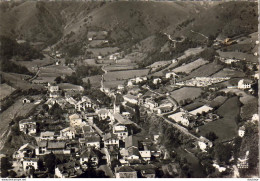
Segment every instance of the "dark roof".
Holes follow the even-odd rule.
[[[83,151],[80,156],[81,158],[85,158],[88,157],[86,158],[93,157],[97,157],[98,155],[97,150],[92,149],[88,149],[84,151]]]
[[[49,141],[48,144],[48,149],[64,149],[66,145],[66,144],[67,143],[63,142]]]
[[[183,107],[184,110],[191,111],[204,105],[204,103],[200,102],[196,102],[189,104]]]
[[[138,148],[138,140],[136,136],[131,135],[131,136],[126,137],[125,142],[125,148],[133,147],[133,146]]]
[[[155,174],[155,170],[153,169],[144,169],[146,170],[141,170],[142,174]]]
[[[108,134],[105,134],[103,138],[105,140],[103,141],[110,139],[118,139],[117,136],[117,135],[110,133],[106,133]]]
[[[39,147],[47,147],[47,141],[39,141],[38,144]]]
[[[100,137],[96,135],[91,135],[93,136],[85,137],[85,141],[88,142],[99,142],[100,141]]]
[[[136,155],[136,156],[140,156],[140,154],[138,148],[133,147],[129,147],[131,148],[128,148],[129,156]]]
[[[136,171],[132,168],[128,166],[122,166],[118,168],[117,169],[116,171],[117,173],[122,172],[134,172]]]

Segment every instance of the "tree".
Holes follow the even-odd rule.
[[[46,167],[48,172],[50,173],[54,173],[54,171],[56,163],[56,157],[51,151],[51,153],[44,156],[44,160],[45,164]]]
[[[48,112],[49,108],[50,107],[46,104],[43,104],[42,107],[44,111]]]
[[[223,163],[228,164],[230,159],[232,155],[232,146],[233,145],[220,143],[216,145],[214,151],[216,159],[220,162],[225,162]]]
[[[2,157],[1,160],[1,177],[4,178],[9,176],[9,174],[8,170],[12,168],[12,166],[8,158],[9,157]]]
[[[115,168],[115,167],[120,166],[121,166],[121,162],[117,159],[113,159],[111,162],[111,166],[110,166],[113,171]]]
[[[9,172],[9,177],[14,178],[18,175],[17,174],[15,171],[11,170]]]
[[[208,133],[204,136],[211,141],[215,141],[218,137],[215,133],[211,131],[211,132]]]
[[[62,82],[62,80],[61,76],[57,76],[59,77],[56,77],[54,81],[58,84]]]

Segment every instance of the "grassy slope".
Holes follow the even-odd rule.
[[[218,137],[218,141],[221,141],[231,139],[236,136],[237,136],[237,124],[235,120],[235,118],[239,115],[240,111],[240,102],[238,97],[233,97],[229,99],[217,110],[217,114],[221,116],[223,116],[223,118],[209,123],[200,127],[199,128],[200,132],[199,134],[203,136],[205,136],[208,132],[213,131]]]

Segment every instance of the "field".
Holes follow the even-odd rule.
[[[97,76],[92,76],[84,78],[83,77],[83,82],[86,82],[87,84],[88,79],[89,79],[92,86],[95,87],[100,87],[101,79],[101,75],[95,75]]]
[[[97,65],[96,61],[93,59],[86,59],[82,61],[83,64],[88,65]]]
[[[94,56],[100,56],[98,55],[104,56],[109,55],[109,54],[117,52],[119,49],[120,48],[114,47],[107,47],[105,48],[93,48],[87,49],[87,51],[92,52]]]
[[[223,66],[216,63],[217,62],[213,62],[202,66],[195,70],[190,73],[191,74],[182,79],[183,80],[188,80],[194,77],[207,77],[212,75],[217,72],[223,68]]]
[[[121,64],[115,64],[113,65],[109,65],[104,68],[105,70],[110,71],[114,71],[127,70],[131,70],[136,68],[136,64],[131,64],[133,65],[129,64],[131,65]]]
[[[165,76],[165,73],[171,69],[177,66],[178,65],[177,61],[176,63],[173,63],[171,64],[167,67],[159,71],[152,74],[150,75],[157,76]]]
[[[252,117],[252,115],[258,112],[257,107],[258,109],[258,99],[255,97],[251,95],[246,94],[244,91],[237,89],[225,89],[222,91],[227,92],[232,92],[237,94],[235,95],[240,95],[240,102],[244,105],[241,108],[241,118],[244,119],[248,119]]]
[[[227,97],[223,96],[218,96],[212,100],[209,104],[209,106],[215,108],[221,106],[227,99]]]
[[[251,54],[249,54],[241,52],[230,52],[216,51],[219,53],[220,57],[229,58],[233,58],[241,60],[247,59],[245,60],[253,63],[257,63],[258,61],[258,57]]]
[[[136,70],[131,70],[121,71],[117,71],[109,72],[105,75],[104,76],[105,81],[106,81],[110,82],[108,81],[120,80],[124,80],[140,76],[147,76],[147,75],[149,71],[149,69],[140,69]]]
[[[179,60],[183,59],[192,55],[195,55],[203,51],[205,49],[201,47],[196,47],[198,48],[191,48],[185,51],[184,53],[185,54],[178,58],[178,60]]]
[[[223,118],[206,124],[200,127],[199,128],[200,132],[198,133],[203,136],[204,136],[209,132],[214,132],[218,137],[217,141],[222,141],[229,140],[237,136],[237,132],[238,128],[235,118],[239,115],[240,111],[240,102],[238,97],[233,97],[229,99],[217,110],[217,114],[224,117]]]
[[[50,64],[56,63],[54,62],[56,61],[47,55],[45,55],[45,56],[42,60],[38,59],[36,59],[32,61],[22,61],[16,62],[19,64],[24,66],[28,68],[28,70],[32,72],[36,72],[37,70],[37,66],[40,67]]]
[[[4,84],[0,84],[0,101],[9,96],[12,92],[16,90],[16,89],[12,87],[5,83]]]
[[[50,65],[52,66],[42,67],[40,70],[39,76],[46,77],[55,77],[65,75],[71,75],[73,71],[72,69],[66,66],[60,65]]]
[[[183,65],[172,70],[176,73],[180,72],[184,72],[188,74],[189,73],[193,70],[209,62],[204,60],[205,59],[200,58],[198,59],[193,62],[189,63],[185,65]]]
[[[113,81],[105,82],[104,83],[105,88],[117,88],[118,85],[123,85],[125,81],[126,80],[121,80],[117,81]]]
[[[227,68],[223,68],[225,69],[221,70],[213,75],[211,76],[214,77],[245,77],[245,74],[243,72],[234,70]]]
[[[170,93],[171,97],[172,97],[179,103],[183,100],[190,99],[192,100],[200,96],[202,92],[202,89],[201,88],[189,87],[185,87],[181,88]]]
[[[5,80],[9,81],[13,87],[17,89],[18,88],[23,89],[21,90],[26,90],[31,88],[36,89],[40,89],[44,88],[43,86],[39,85],[35,85],[28,82],[22,79],[25,77],[25,76],[21,74],[9,73],[7,73],[1,72],[1,74]]]

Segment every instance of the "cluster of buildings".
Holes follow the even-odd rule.
[[[175,83],[177,84],[175,85],[184,86],[188,86],[205,87],[210,86],[210,85],[222,82],[230,79],[230,77],[196,77],[189,80]]]

